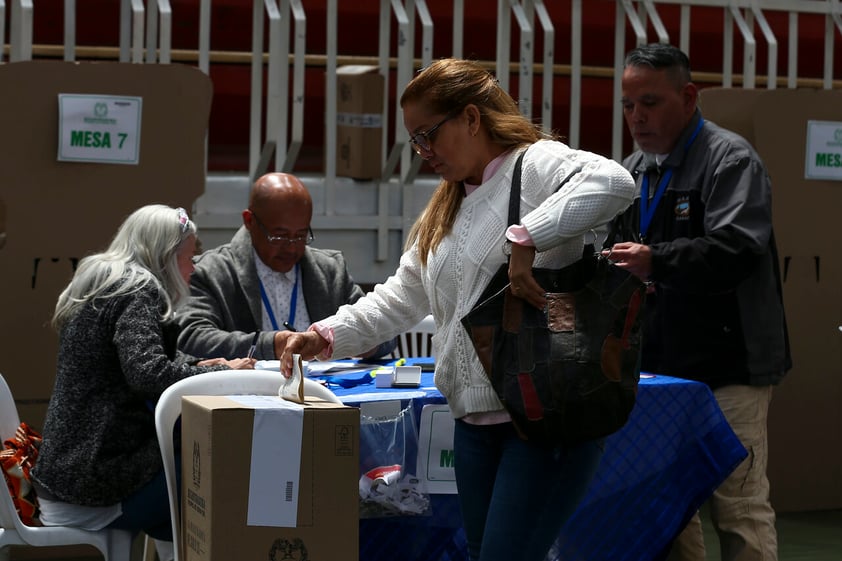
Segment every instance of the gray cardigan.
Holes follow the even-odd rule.
[[[177,319],[180,332],[178,343],[181,350],[195,356],[236,358],[247,356],[254,333],[262,327],[262,306],[259,284],[250,235],[242,226],[229,243],[205,252],[197,258],[195,270],[191,278],[191,298],[178,312]],[[354,303],[365,294],[349,274],[344,257],[339,251],[307,247],[300,263],[304,301],[311,321],[316,322],[334,314],[341,305]],[[274,360],[274,332],[264,332],[260,334],[254,357],[258,359]],[[391,352],[395,345],[394,340],[379,346],[376,357]]]

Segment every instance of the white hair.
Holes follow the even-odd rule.
[[[197,229],[184,210],[158,204],[143,206],[135,211],[123,222],[108,248],[102,252],[85,257],[80,261],[72,279],[58,299],[53,318],[53,324],[58,328],[74,316],[80,308],[88,302],[132,293],[151,283],[156,286],[165,304],[161,319],[169,319],[177,306],[189,295],[189,288],[180,273],[177,258],[178,251],[189,237],[196,235]]]

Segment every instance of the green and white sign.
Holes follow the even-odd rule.
[[[455,426],[452,414],[446,404],[427,404],[422,409],[419,433],[418,449],[416,467],[416,475],[423,484],[426,492],[437,494],[457,494],[457,489],[455,480],[453,435]]]
[[[142,101],[141,97],[67,94],[59,94],[59,130],[58,161],[109,163],[138,165],[139,160]]]
[[[805,178],[842,181],[842,122],[816,121],[810,120],[808,124],[806,149]]]

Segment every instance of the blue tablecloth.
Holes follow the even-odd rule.
[[[726,422],[710,390],[703,384],[662,376],[641,378],[637,403],[626,427],[607,439],[605,453],[587,496],[564,528],[547,559],[570,561],[635,561],[661,558],[674,537],[713,491],[748,454]],[[456,495],[431,495],[431,516],[362,519],[360,526],[360,561],[400,560],[407,561],[463,560],[467,558]],[[375,388],[373,383],[350,388],[332,387],[344,402],[355,405],[365,401],[399,399],[412,409],[416,423],[425,404],[446,402],[433,385],[431,373],[422,373],[421,388],[414,389]]]

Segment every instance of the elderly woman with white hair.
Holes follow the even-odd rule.
[[[168,335],[167,326],[179,305],[186,298],[196,244],[196,227],[183,209],[150,204],[135,211],[124,221],[107,250],[82,259],[71,281],[59,297],[52,322],[60,334],[56,381],[43,430],[44,440],[32,474],[41,507],[41,522],[45,525],[66,525],[92,530],[110,527],[144,532],[159,540],[172,541],[167,489],[154,424],[154,403],[163,391],[176,381],[207,371],[254,367],[251,359],[201,361],[176,350],[175,338]]]

